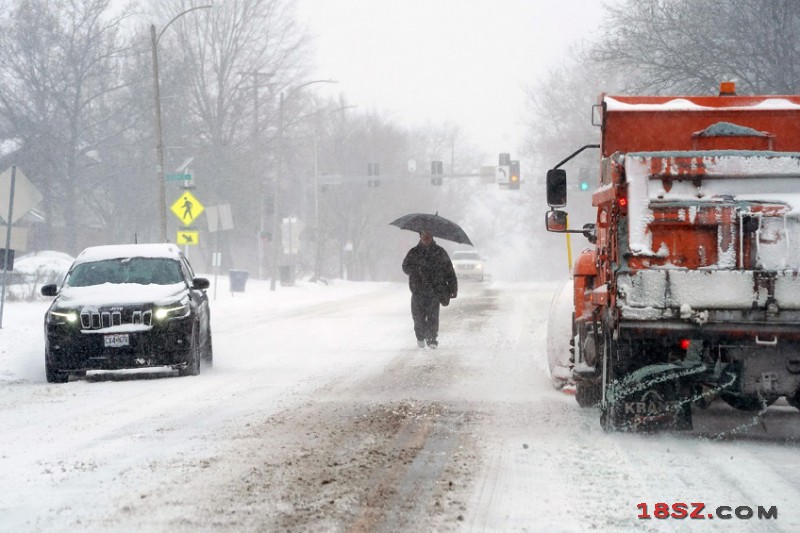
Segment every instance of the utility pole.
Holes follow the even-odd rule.
[[[261,148],[262,156],[267,153],[266,132],[262,142],[260,131],[260,106],[259,89],[262,87],[270,87],[269,79],[274,75],[274,72],[250,71],[242,74],[252,76],[253,120],[252,150],[254,155],[254,159],[258,159],[258,153]],[[266,230],[266,199],[267,185],[266,180],[262,178],[260,182],[259,200],[260,204],[259,219],[259,228],[257,238],[257,274],[259,279],[264,279],[265,275],[264,262],[265,253],[264,238]],[[259,78],[267,78],[267,83],[259,84]]]
[[[275,177],[275,183],[273,199],[273,224],[272,241],[273,247],[271,261],[271,270],[270,291],[276,291],[276,279],[278,275],[278,256],[280,252],[281,244],[280,220],[279,209],[280,201],[279,203],[280,179],[282,174],[283,140],[283,112],[284,94],[282,91],[279,96],[278,125],[278,144],[277,171]]]
[[[273,200],[273,223],[271,271],[270,291],[276,291],[276,281],[279,274],[278,270],[278,260],[281,250],[281,241],[280,224],[281,218],[279,213],[280,201],[280,187],[282,180],[282,168],[284,128],[284,101],[294,95],[301,89],[307,86],[318,83],[338,83],[334,80],[329,79],[325,80],[314,80],[299,84],[286,93],[282,91],[279,96],[278,117],[278,145],[277,172],[275,178],[275,188]]]
[[[164,152],[162,127],[161,104],[158,59],[158,44],[166,29],[179,18],[188,13],[200,9],[207,9],[214,6],[208,5],[191,7],[183,11],[172,18],[157,35],[155,25],[150,26],[152,53],[155,115],[155,132],[157,159],[156,174],[158,189],[158,206],[160,213],[160,242],[167,242],[167,213],[164,168]]]

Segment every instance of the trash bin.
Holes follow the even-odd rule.
[[[279,266],[280,280],[281,286],[293,286],[295,281],[294,278],[294,271],[291,265]]]
[[[249,275],[249,271],[239,270],[229,270],[229,284],[231,292],[245,292],[246,283]]]

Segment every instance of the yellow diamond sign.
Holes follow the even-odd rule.
[[[199,231],[183,230],[179,230],[177,233],[176,243],[180,245],[199,245]]]
[[[181,221],[186,226],[191,225],[204,210],[204,206],[192,195],[190,191],[184,191],[178,199],[171,205],[171,210]]]

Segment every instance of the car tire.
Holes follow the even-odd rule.
[[[202,362],[205,367],[209,368],[213,367],[213,349],[211,331],[208,332],[207,341],[203,349]]]
[[[52,367],[46,358],[45,365],[46,375],[46,379],[48,383],[64,383],[68,382],[69,378],[69,373],[61,371]]]
[[[188,360],[184,368],[179,369],[179,377],[190,376],[197,376],[200,372],[200,359],[201,359],[199,346],[198,335],[196,328],[193,328],[190,344],[189,355]]]

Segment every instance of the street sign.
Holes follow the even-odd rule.
[[[505,165],[501,165],[496,167],[496,171],[495,176],[497,184],[503,184],[508,185],[509,181],[510,166]]]
[[[340,185],[343,181],[343,176],[339,174],[320,174],[318,177],[318,182],[320,186],[331,185]]]
[[[15,172],[14,181],[14,202],[11,225],[24,216],[42,200],[42,195],[23,173],[21,169],[17,167]],[[10,167],[0,174],[0,216],[4,221],[7,217],[10,200],[10,192],[12,172],[12,168]]]
[[[6,270],[10,271],[13,270],[14,265],[15,249],[10,249],[0,248],[0,269]],[[8,254],[8,260],[6,263],[6,254]]]
[[[179,230],[177,233],[176,243],[180,245],[199,245],[199,231]]]
[[[169,174],[165,175],[165,181],[192,181],[192,175],[187,173],[180,173],[178,174]]]
[[[171,205],[171,210],[182,223],[187,226],[191,225],[204,210],[204,206],[192,195],[190,191],[184,191],[176,201]]]
[[[483,183],[495,183],[496,166],[481,166],[479,174]]]
[[[283,249],[283,253],[287,255],[292,255],[299,252],[300,242],[299,237],[304,228],[304,224],[295,217],[282,218],[281,237]]]
[[[213,232],[233,229],[233,219],[231,209],[229,204],[223,204],[219,205],[209,206],[206,211],[206,217],[208,225],[208,231],[213,233]]]
[[[12,226],[11,231],[9,247],[12,249],[21,250],[28,250],[28,245],[29,229],[22,227]],[[0,238],[2,241],[0,244],[1,248],[4,241],[7,234],[7,225],[0,223]]]

